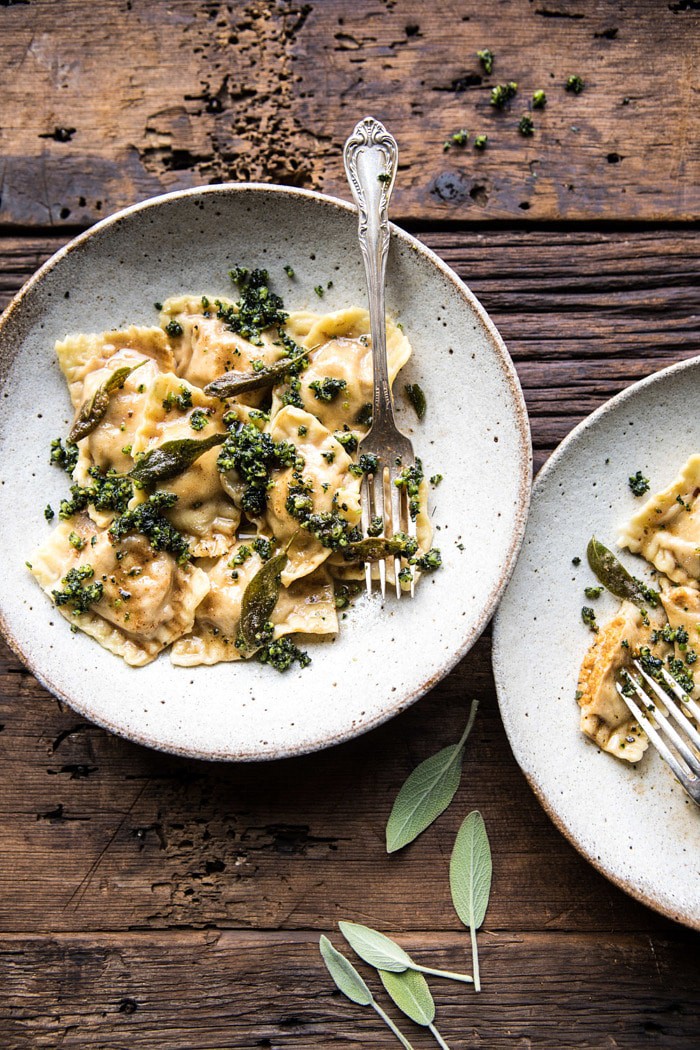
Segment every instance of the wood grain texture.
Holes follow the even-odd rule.
[[[251,0],[236,4],[223,0],[36,0],[0,5],[0,83],[3,101],[0,221],[37,226],[89,223],[127,204],[169,190],[220,181],[260,180],[316,188],[347,197],[341,161],[342,145],[357,119],[369,111],[385,121],[400,142],[401,160],[394,214],[403,218],[485,221],[496,219],[692,219],[700,213],[700,143],[697,100],[700,38],[695,0],[625,0],[615,4],[589,0],[510,0],[496,4],[376,0]],[[443,149],[443,140],[460,127],[490,136],[487,151]],[[547,108],[534,113],[535,134],[525,139],[516,127],[536,88],[547,90]],[[519,95],[503,113],[490,106],[490,87],[507,79],[519,82]],[[497,54],[492,76],[484,74],[474,52],[487,45]],[[587,85],[579,97],[562,88],[570,73],[581,74]]]
[[[0,938],[3,991],[0,1015],[5,1050],[82,1050],[83,1046],[108,1050],[151,1050],[155,1046],[176,1050],[234,1050],[238,1048],[298,1048],[340,1046],[348,1050],[399,1045],[372,1011],[353,1005],[336,992],[318,954],[318,936],[210,931],[200,933]],[[696,1044],[700,961],[682,934],[671,938],[628,935],[594,937],[584,933],[550,936],[540,933],[493,935],[487,930],[480,935],[483,981],[482,994],[448,981],[431,981],[437,1007],[436,1023],[453,1050],[487,1047],[491,1050],[592,1048],[687,1050]],[[463,966],[467,936],[427,935],[400,938],[405,947],[429,966]],[[436,1045],[430,1036],[397,1013],[369,969],[358,963],[381,1002],[418,1050]],[[676,969],[678,953],[685,946],[690,956],[681,971]],[[339,934],[329,931],[338,947],[343,943]],[[548,1004],[538,1015],[534,1003]]]

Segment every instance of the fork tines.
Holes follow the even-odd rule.
[[[636,659],[632,664],[642,681],[626,671],[621,674],[625,682],[616,681],[616,690],[686,791],[696,803],[700,803],[700,706],[688,696],[675,679],[664,668],[659,671],[666,689],[648,674]],[[630,688],[634,694],[636,701],[630,694]]]
[[[376,473],[364,475],[361,488],[362,530],[365,538],[371,535],[378,535],[388,539],[398,532],[402,532],[414,539],[416,538],[416,522],[410,513],[408,496],[405,487],[400,487],[395,484],[400,472],[396,469],[385,465],[380,458],[378,464],[379,468]],[[396,595],[399,599],[402,594],[401,582],[399,576],[401,569],[401,558],[398,556],[377,562],[380,588],[383,599],[386,594],[387,562],[393,560]],[[367,594],[372,594],[373,562],[364,562]],[[414,597],[414,580],[412,575],[410,585],[410,595]],[[381,532],[378,532],[374,525],[377,519],[381,519]]]

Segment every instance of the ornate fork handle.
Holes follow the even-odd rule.
[[[385,303],[384,292],[386,264],[390,239],[388,209],[397,169],[398,148],[394,139],[379,121],[371,117],[365,117],[356,126],[344,149],[344,164],[351,190],[359,211],[359,240],[366,272],[373,354],[374,384],[373,429],[387,414],[393,420],[393,414],[386,345]]]

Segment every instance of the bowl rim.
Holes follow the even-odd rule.
[[[92,723],[134,743],[162,752],[188,758],[215,761],[269,761],[309,754],[359,737],[406,710],[442,680],[470,650],[488,623],[513,572],[524,537],[530,503],[532,476],[532,445],[528,414],[519,378],[503,339],[481,303],[456,273],[434,252],[415,237],[390,222],[391,236],[433,265],[467,303],[489,338],[513,401],[518,443],[518,492],[510,541],[500,572],[477,618],[472,622],[461,643],[443,662],[439,669],[372,718],[329,736],[305,742],[300,746],[278,748],[262,753],[251,751],[214,751],[165,743],[144,732],[133,731],[115,724],[108,718],[98,717],[44,676],[30,653],[25,652],[15,637],[2,609],[0,613],[0,631],[11,649],[45,689]],[[71,239],[41,265],[14,296],[0,317],[0,366],[5,362],[4,332],[25,299],[70,254],[81,249],[94,237],[132,216],[180,199],[251,194],[255,197],[269,194],[313,201],[349,214],[357,214],[356,207],[344,200],[312,190],[258,182],[243,182],[194,187],[153,196],[114,212]]]
[[[545,812],[557,828],[582,856],[600,873],[617,887],[656,912],[691,929],[700,930],[700,915],[694,915],[658,901],[639,888],[631,878],[615,873],[591,851],[587,850],[578,840],[550,801],[535,772],[525,769],[518,756],[513,738],[514,733],[511,720],[505,716],[500,693],[505,690],[507,677],[498,640],[501,613],[498,609],[494,618],[492,642],[492,664],[500,713],[512,752],[529,785]],[[696,368],[700,365],[700,355],[670,365],[638,380],[606,401],[573,428],[560,443],[538,473],[532,488],[532,500],[536,498],[548,477],[568,451],[569,445],[574,443],[602,418],[637,394],[641,390],[663,381],[670,375]]]

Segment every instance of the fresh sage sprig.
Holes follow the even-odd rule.
[[[77,413],[68,436],[68,440],[75,443],[92,433],[105,415],[109,406],[110,396],[116,390],[122,388],[128,376],[147,362],[146,358],[134,366],[126,366],[115,369],[108,378],[95,392],[92,397],[83,402]]]
[[[363,925],[341,920],[338,924],[343,935],[359,957],[369,964],[380,970],[399,973],[409,970],[466,983],[474,983],[471,976],[423,966],[416,963],[406,951],[385,934]]]
[[[346,997],[356,1004],[364,1006],[371,1006],[401,1043],[405,1050],[413,1050],[412,1046],[391,1019],[384,1011],[375,1000],[369,988],[361,976],[348,959],[334,947],[328,938],[322,935],[319,942],[320,953],[331,977],[338,988]]]
[[[406,780],[398,793],[388,820],[386,830],[386,848],[388,853],[395,852],[411,842],[435,821],[446,809],[454,797],[460,782],[464,749],[478,710],[478,701],[473,699],[466,727],[459,741],[451,745],[419,764]]]
[[[281,575],[288,561],[286,548],[265,562],[248,583],[243,595],[239,628],[239,636],[245,649],[252,652],[270,639],[265,636],[266,628],[279,596],[281,584]]]
[[[383,985],[397,1007],[417,1024],[427,1028],[432,1033],[442,1050],[450,1050],[433,1023],[435,1016],[435,1004],[426,980],[421,973],[411,970],[407,970],[399,973],[380,969],[379,975]]]
[[[244,392],[260,389],[274,385],[287,375],[294,366],[305,359],[314,347],[304,350],[293,357],[286,358],[272,365],[253,372],[246,372],[233,370],[223,374],[204,387],[204,393],[208,396],[223,400]]]
[[[168,441],[148,452],[139,459],[128,475],[138,487],[149,487],[171,479],[189,469],[199,457],[212,448],[223,443],[228,435],[219,433],[203,439],[180,439]]]
[[[489,900],[492,874],[492,862],[489,842],[482,816],[478,811],[473,811],[466,818],[460,828],[454,845],[450,863],[450,887],[454,907],[460,919],[470,930],[475,991],[481,991],[476,931],[483,923]]]

